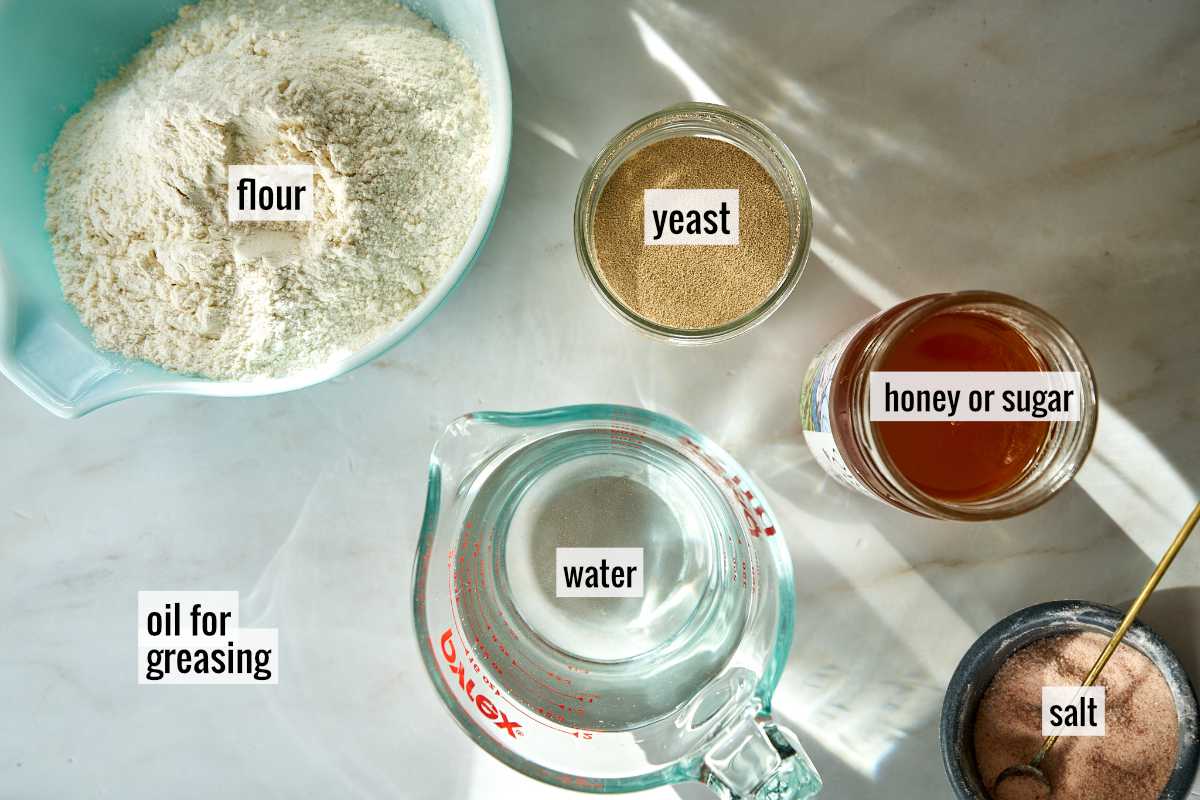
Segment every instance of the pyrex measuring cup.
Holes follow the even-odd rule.
[[[791,642],[794,598],[790,560],[765,500],[743,469],[710,440],[675,420],[635,407],[588,405],[525,413],[476,412],[452,423],[434,449],[414,579],[414,619],[424,662],[443,701],[471,739],[498,759],[533,778],[583,791],[624,792],[691,780],[704,781],[722,798],[810,798],[820,790],[820,780],[794,734],[772,721],[769,705]],[[557,547],[643,548],[643,596],[590,598],[556,596],[555,571]]]

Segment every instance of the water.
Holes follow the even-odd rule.
[[[493,666],[498,681],[511,697],[541,716],[572,728],[625,731],[669,715],[723,669],[739,643],[746,622],[757,568],[754,552],[717,477],[680,447],[641,436],[619,435],[608,429],[586,429],[550,435],[522,447],[479,477],[457,551],[456,606],[466,639],[475,641],[481,659]],[[555,549],[559,547],[643,547],[644,595],[639,598],[557,598],[555,591]]]
[[[713,546],[696,499],[684,487],[662,475],[660,470],[611,453],[568,462],[542,476],[529,489],[510,521],[504,549],[506,572],[514,606],[526,623],[549,643],[580,658],[605,661],[628,659],[653,650],[679,631],[700,603],[712,574]],[[555,551],[557,547],[643,547],[644,595],[639,598],[556,598],[555,593]]]

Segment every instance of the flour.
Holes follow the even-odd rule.
[[[175,370],[228,379],[284,375],[309,367],[374,340],[411,311],[459,254],[480,209],[490,136],[487,106],[475,68],[460,47],[420,17],[388,0],[205,0],[188,8],[66,124],[51,154],[46,221],[65,295],[94,333],[96,345]],[[229,223],[225,212],[227,164],[313,164],[313,222]]]

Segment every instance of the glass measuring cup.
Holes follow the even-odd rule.
[[[770,719],[770,700],[790,648],[794,597],[790,560],[763,496],[742,468],[712,441],[673,419],[643,409],[606,405],[585,405],[525,413],[480,412],[462,417],[448,427],[432,454],[426,507],[414,571],[414,617],[420,651],[438,693],[461,726],[476,743],[512,768],[548,783],[598,793],[633,791],[692,780],[704,781],[722,798],[812,798],[821,781],[793,733]],[[642,547],[644,572],[642,597],[559,598],[555,590],[556,547]]]

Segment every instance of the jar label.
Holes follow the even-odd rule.
[[[804,436],[805,440],[814,458],[825,470],[828,474],[843,484],[866,494],[871,494],[867,488],[853,474],[840,454],[832,433],[804,430]]]
[[[871,317],[849,328],[831,342],[814,357],[805,375],[801,398],[801,414],[805,440],[814,458],[828,474],[843,484],[870,496],[875,496],[852,472],[838,448],[832,429],[830,417],[830,395],[834,378],[840,363],[850,342],[860,330],[875,317]]]

